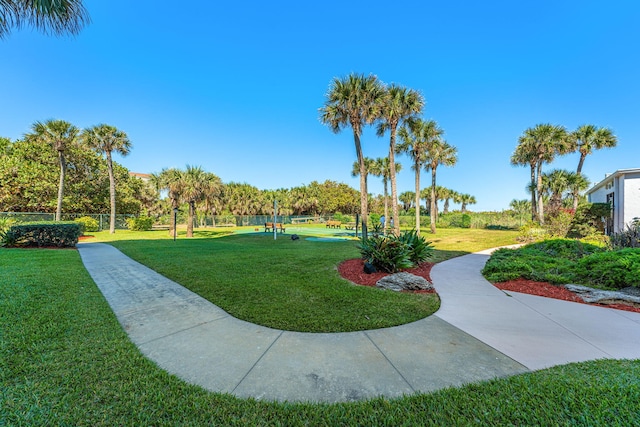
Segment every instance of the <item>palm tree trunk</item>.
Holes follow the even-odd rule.
[[[538,221],[542,226],[544,223],[544,210],[542,196],[542,171],[541,173],[542,165],[542,161],[540,160],[537,166],[537,183],[536,187],[537,197]]]
[[[431,233],[434,234],[436,233],[436,226],[435,222],[437,213],[437,207],[435,190],[436,188],[436,168],[432,166],[432,186],[431,190],[430,211],[430,221]]]
[[[580,152],[580,157],[579,162],[577,168],[577,172],[576,170],[577,175],[581,175],[581,171],[587,154],[582,152]]]
[[[419,164],[416,160],[415,165],[415,223],[416,233],[419,237],[420,233],[420,169],[421,169]]]
[[[177,223],[177,216],[174,212],[174,210],[178,208],[178,203],[177,199],[172,199],[171,202],[172,210],[171,208],[170,215],[171,219],[170,223],[169,236],[174,236],[174,233],[177,234],[177,229],[176,231]]]
[[[383,231],[386,235],[387,227],[388,222],[389,224],[388,205],[388,195],[387,180],[385,179],[383,180],[384,204],[384,215],[385,219],[383,227]]]
[[[391,184],[392,218],[394,218],[393,234],[397,236],[399,232],[400,223],[399,219],[398,198],[397,192],[396,171],[395,159],[396,141],[396,130],[397,126],[394,122],[391,127],[390,132],[389,167]],[[387,217],[385,212],[385,219]]]
[[[354,140],[360,172],[360,200],[361,208],[360,210],[362,226],[362,236],[365,241],[367,239],[368,207],[368,199],[366,177],[367,173],[361,147],[360,136],[353,124],[351,125],[354,130]]]
[[[57,204],[55,220],[57,221],[61,221],[62,205],[64,190],[64,184],[67,166],[63,151],[59,150],[58,152],[60,168],[60,175]]]
[[[195,208],[195,202],[193,201],[189,201],[188,206],[189,204],[189,209],[187,225],[187,237],[193,237],[193,227]]]
[[[110,151],[106,151],[106,155],[107,161],[108,171],[110,186],[110,206],[111,210],[110,215],[110,227],[109,231],[111,235],[115,233],[116,211],[116,196],[115,181],[112,162],[111,153]]]
[[[532,164],[530,170],[531,186],[530,184],[531,196],[531,205],[532,209],[531,214],[531,220],[535,222],[537,214],[536,197],[536,190],[535,169],[535,165]]]

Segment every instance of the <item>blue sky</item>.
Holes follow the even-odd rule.
[[[105,122],[127,132],[134,146],[129,157],[115,159],[134,172],[158,172],[163,168],[197,165],[220,176],[224,182],[246,182],[262,189],[289,187],[330,179],[360,187],[350,173],[356,155],[350,128],[336,135],[318,121],[318,114],[331,80],[353,72],[377,75],[383,82],[400,84],[421,91],[427,103],[422,117],[436,120],[445,131],[445,140],[458,148],[459,158],[455,168],[438,168],[438,184],[477,197],[473,210],[505,210],[512,199],[527,199],[528,168],[511,167],[508,160],[524,130],[539,123],[561,124],[572,130],[585,123],[611,128],[620,140],[616,149],[598,151],[587,158],[583,172],[594,184],[616,169],[640,167],[640,3],[633,1],[442,1],[363,2],[359,1],[188,2],[180,11],[169,1],[85,0],[93,22],[76,37],[51,38],[25,28],[0,41],[0,137],[21,138],[35,120],[64,119],[82,128]],[[388,151],[388,137],[380,138],[370,129],[363,136],[363,152],[368,157],[384,157]],[[398,192],[414,190],[414,178],[408,157],[398,157],[405,169],[398,175]],[[544,169],[561,168],[575,170],[579,158],[574,154],[560,158]],[[381,180],[371,176],[369,187],[372,193],[382,193]],[[430,185],[430,174],[422,172],[422,187]]]

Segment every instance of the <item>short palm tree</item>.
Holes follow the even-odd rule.
[[[571,146],[570,150],[580,152],[580,157],[576,172],[579,176],[581,174],[582,168],[587,155],[592,154],[593,150],[605,148],[614,148],[617,144],[617,137],[614,135],[612,130],[607,128],[598,128],[593,125],[582,125],[575,131],[570,134],[569,138]]]
[[[461,211],[462,213],[466,213],[467,205],[472,204],[476,204],[477,202],[475,197],[469,194],[459,194],[458,196],[458,200],[461,205]]]
[[[81,134],[80,138],[86,145],[100,154],[104,154],[106,158],[110,185],[110,234],[115,233],[116,211],[116,184],[113,170],[112,151],[124,156],[128,155],[131,148],[131,143],[126,133],[112,126],[104,124],[100,124],[84,130]]]
[[[60,169],[58,193],[57,204],[55,218],[56,222],[61,220],[62,206],[64,191],[65,177],[67,169],[67,164],[65,152],[72,144],[76,144],[78,139],[79,129],[68,122],[61,120],[49,120],[45,122],[35,122],[32,126],[32,132],[25,135],[25,138],[47,143],[52,146],[58,155]]]
[[[543,191],[547,193],[549,197],[549,211],[556,212],[562,207],[563,194],[569,189],[569,172],[561,169],[555,169],[543,174],[542,178],[543,186]]]
[[[391,165],[388,157],[383,158],[377,158],[373,163],[370,173],[375,176],[381,177],[383,182],[384,213],[385,218],[389,219],[388,198],[389,200],[388,189],[388,185],[391,175]],[[396,163],[394,171],[399,172],[403,166],[400,163]],[[389,221],[384,221],[384,231],[386,232]],[[396,233],[395,228],[399,221],[394,221],[394,228],[393,233]],[[395,218],[397,218],[396,214]]]
[[[589,188],[590,183],[588,179],[584,176],[576,172],[572,172],[568,174],[568,186],[572,199],[572,205],[574,212],[577,210],[579,203],[581,193]]]
[[[403,204],[403,209],[406,213],[414,204],[415,200],[415,192],[407,191],[402,193],[398,196],[399,201]]]
[[[363,237],[367,236],[368,197],[365,180],[366,176],[365,166],[361,143],[361,136],[365,125],[373,123],[379,116],[381,102],[385,92],[383,84],[373,75],[367,76],[360,74],[353,74],[341,79],[335,77],[326,95],[325,105],[320,110],[320,121],[329,126],[334,133],[338,133],[347,126],[351,127],[353,133],[357,159],[360,170],[360,205]]]
[[[396,149],[400,153],[407,153],[413,161],[413,168],[415,175],[415,206],[416,210],[415,217],[415,228],[418,235],[420,234],[420,173],[426,161],[426,154],[429,146],[435,141],[440,140],[444,130],[439,128],[436,122],[432,120],[424,121],[420,119],[406,121],[398,132],[401,142]]]
[[[380,122],[377,129],[378,136],[383,136],[388,129],[390,133],[389,153],[388,157],[389,167],[389,174],[387,178],[391,181],[392,217],[397,218],[399,214],[398,209],[398,198],[396,180],[398,169],[395,161],[396,145],[396,138],[397,130],[403,121],[413,118],[422,111],[424,104],[424,100],[421,94],[414,90],[392,84],[386,90],[380,113]],[[394,221],[394,228],[393,233],[399,236],[399,221]],[[385,208],[385,217],[388,218],[388,213]],[[386,195],[385,197],[385,207],[386,205]]]
[[[157,182],[159,190],[167,190],[167,194],[170,201],[171,209],[174,210],[178,209],[183,190],[184,184],[183,171],[175,168],[171,168],[169,169],[163,169],[157,176]],[[172,236],[177,227],[176,220],[176,215],[170,214],[171,220],[169,234]]]
[[[431,197],[431,205],[430,209],[431,215],[430,219],[431,233],[435,234],[436,232],[437,209],[436,200],[436,170],[439,165],[448,166],[454,166],[457,161],[457,150],[455,147],[440,139],[432,141],[428,146],[427,149],[425,165],[425,170],[429,171],[430,170],[432,174]]]
[[[26,23],[47,34],[61,35],[68,33],[73,35],[78,34],[85,24],[90,23],[90,17],[81,0],[0,0],[0,38],[6,37],[10,32],[12,28],[20,28]]]
[[[519,225],[522,226],[522,221],[525,214],[530,210],[531,206],[531,202],[528,200],[521,200],[513,199],[509,205],[519,218]]]

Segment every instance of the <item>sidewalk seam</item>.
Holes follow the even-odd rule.
[[[254,369],[256,366],[275,344],[280,338],[284,333],[286,331],[280,331],[280,332],[277,336],[273,341],[265,350],[249,369],[248,369],[246,373],[240,380],[236,385],[231,392],[231,394],[235,394],[236,389],[240,386],[247,377]]]
[[[375,342],[369,335],[367,331],[363,331],[364,334],[369,340],[373,345],[382,355],[398,374],[402,379],[408,386],[411,390],[413,394],[417,392],[415,388],[413,386],[407,379],[394,364],[380,348]]]

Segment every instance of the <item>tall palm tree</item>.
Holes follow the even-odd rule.
[[[368,197],[365,180],[366,176],[364,157],[362,152],[361,139],[363,128],[366,124],[372,124],[379,116],[382,98],[384,94],[384,86],[375,76],[371,75],[367,77],[362,74],[353,74],[341,79],[335,77],[327,93],[324,107],[320,108],[320,121],[329,126],[334,133],[338,133],[345,127],[350,126],[353,132],[356,154],[360,170],[361,214],[363,239],[367,239]]]
[[[49,120],[44,123],[37,121],[32,125],[32,132],[25,135],[25,138],[50,144],[57,153],[59,162],[60,169],[58,193],[57,205],[55,218],[56,222],[61,220],[62,205],[64,193],[65,178],[67,167],[65,152],[71,145],[77,143],[79,129],[68,122],[61,120]]]
[[[466,213],[466,211],[467,205],[472,204],[476,204],[477,202],[475,197],[469,194],[459,194],[458,199],[459,203],[461,203],[461,211],[462,213]]]
[[[413,161],[413,168],[415,175],[415,206],[416,210],[415,217],[415,226],[417,234],[420,235],[420,173],[426,161],[426,153],[429,146],[435,141],[440,139],[444,131],[439,128],[436,122],[432,120],[424,121],[420,119],[406,121],[399,130],[398,133],[402,143],[398,145],[397,150],[400,153],[407,153]]]
[[[592,154],[593,150],[605,148],[614,148],[617,144],[617,138],[609,128],[598,128],[593,125],[583,125],[569,135],[570,145],[571,151],[577,151],[580,153],[580,157],[576,172],[580,176],[584,162],[587,155]]]
[[[537,199],[536,204],[538,220],[541,224],[544,224],[544,209],[542,197],[542,164],[552,162],[556,155],[569,153],[570,149],[568,134],[565,128],[561,126],[549,124],[539,124],[531,128],[527,128],[519,140],[519,145],[516,149],[516,153],[512,157],[512,163],[516,164],[524,164],[525,161],[530,164],[535,160],[535,174]]]
[[[74,35],[78,34],[83,27],[90,22],[90,17],[81,0],[0,0],[0,39],[6,37],[13,28],[19,29],[26,23],[47,34],[62,35],[68,33]]]
[[[432,175],[431,196],[431,207],[430,209],[431,215],[430,219],[431,233],[436,234],[437,205],[436,204],[436,170],[439,165],[448,166],[452,166],[456,164],[457,160],[457,150],[455,147],[440,139],[432,141],[427,148],[425,167],[426,172],[427,171],[431,170]]]
[[[398,169],[395,161],[396,145],[396,136],[398,127],[404,121],[408,119],[413,118],[422,111],[424,104],[424,100],[421,94],[414,90],[392,84],[386,90],[380,114],[380,122],[377,129],[377,134],[382,137],[388,129],[390,132],[390,139],[388,160],[389,164],[389,178],[391,182],[392,214],[394,218],[398,218],[398,200],[396,180]],[[393,233],[399,235],[399,220],[394,221],[394,228]],[[387,213],[385,208],[385,217],[388,218]],[[385,207],[386,205],[386,195],[385,197]]]
[[[88,146],[100,154],[104,154],[106,158],[110,185],[110,233],[115,234],[116,210],[116,184],[113,170],[112,151],[124,156],[128,155],[131,148],[131,143],[126,133],[112,126],[104,124],[99,124],[84,130],[80,136],[81,140]]]
[[[536,189],[536,176],[535,174],[537,162],[537,158],[532,147],[533,141],[525,136],[521,136],[519,139],[519,143],[511,157],[511,164],[516,166],[527,165],[530,167],[530,184],[527,186],[531,194],[531,201],[530,205],[531,211],[531,220],[534,221],[537,216],[537,209],[536,204],[537,200]]]

